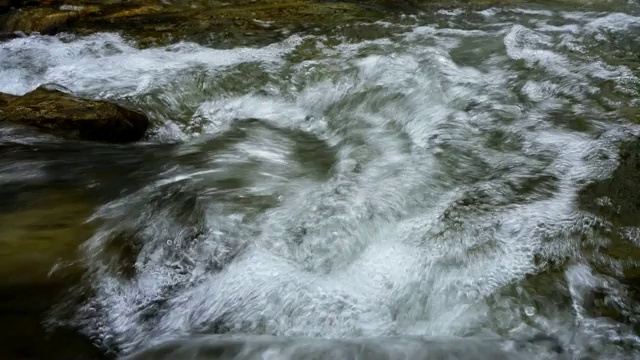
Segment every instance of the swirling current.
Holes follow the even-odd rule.
[[[47,326],[76,328],[106,351],[131,359],[631,359],[640,357],[638,297],[625,277],[638,266],[640,239],[636,221],[617,223],[589,206],[607,207],[612,198],[590,192],[589,185],[611,178],[621,162],[619,146],[640,134],[630,115],[639,104],[640,17],[628,13],[522,8],[491,8],[483,10],[462,9],[400,17],[390,22],[348,24],[327,34],[297,34],[267,46],[221,49],[185,42],[159,48],[142,48],[117,34],[29,36],[0,43],[0,91],[21,95],[41,84],[57,84],[81,96],[128,101],[155,119],[153,134],[139,145],[108,146],[68,142],[9,126],[2,127],[4,155],[0,162],[3,198],[17,187],[78,182],[100,194],[101,203],[88,220],[98,228],[81,247],[84,281],[48,313]]]

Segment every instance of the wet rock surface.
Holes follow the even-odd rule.
[[[149,121],[145,115],[110,102],[95,100],[82,99],[52,88],[41,87],[31,92],[19,97],[4,94],[0,96],[0,120],[35,127],[58,134],[85,140],[102,141],[116,143],[124,143],[139,140],[143,137],[149,125]]]
[[[11,15],[7,19],[3,30],[7,32],[13,32],[17,31],[21,32],[30,33],[53,34],[65,29],[68,25],[84,16],[96,13],[100,11],[98,7],[94,6],[81,6],[77,7],[71,6],[65,7],[63,6],[59,8],[43,7],[33,7],[18,9]]]
[[[292,33],[333,29],[342,25],[360,21],[373,21],[403,13],[413,13],[434,8],[455,7],[468,2],[412,1],[402,0],[344,1],[277,0],[264,2],[246,0],[170,2],[157,0],[114,1],[88,0],[54,1],[32,1],[22,2],[15,8],[5,6],[6,11],[12,8],[0,30],[9,33],[16,32],[50,34],[61,32],[70,32],[84,35],[102,31],[115,31],[134,39],[143,47],[164,45],[184,40],[217,46],[262,45],[280,40]],[[474,2],[475,6],[489,6],[509,1],[490,0],[482,2]]]
[[[431,14],[443,9],[463,7],[477,9],[483,9],[496,6],[509,6],[527,3],[521,0],[465,0],[453,1],[431,0],[373,0],[369,1],[287,0],[260,1],[250,0],[212,1],[199,0],[186,2],[180,1],[142,0],[123,1],[119,0],[34,0],[30,1],[12,0],[0,0],[0,14],[4,13],[5,20],[0,16],[0,32],[16,32],[50,34],[68,32],[84,35],[105,31],[118,32],[134,40],[142,47],[160,46],[182,41],[189,41],[220,47],[263,45],[281,40],[292,33],[323,32],[356,22],[369,22],[422,12]],[[575,8],[575,0],[558,1],[569,9]]]

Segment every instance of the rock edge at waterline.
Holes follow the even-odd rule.
[[[54,134],[85,140],[115,143],[125,143],[140,140],[144,135],[149,125],[149,120],[144,114],[107,101],[83,99],[58,90],[40,87],[22,96],[17,96],[0,93],[0,122],[8,122],[35,127]]]

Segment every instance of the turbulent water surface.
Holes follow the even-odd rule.
[[[97,195],[101,204],[90,219],[99,229],[81,247],[87,272],[84,283],[49,313],[48,326],[74,326],[101,348],[134,359],[180,358],[325,359],[630,359],[640,357],[638,305],[625,276],[637,266],[640,229],[634,221],[619,224],[586,209],[593,204],[606,208],[609,197],[583,194],[589,184],[611,177],[619,162],[619,145],[639,133],[633,118],[639,102],[640,18],[630,13],[583,11],[575,9],[530,8],[445,11],[398,17],[392,21],[349,25],[326,34],[298,34],[268,46],[228,49],[186,43],[143,49],[111,32],[85,36],[31,36],[0,43],[0,91],[21,95],[41,84],[54,83],[82,96],[126,101],[150,115],[157,124],[144,144],[109,146],[67,142],[14,127],[2,127],[0,179],[2,198],[53,184],[80,186]]]

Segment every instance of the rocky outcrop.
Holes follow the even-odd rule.
[[[78,139],[116,143],[124,143],[139,140],[143,137],[149,124],[148,118],[141,113],[107,101],[82,99],[61,91],[44,87],[40,87],[33,91],[22,96],[14,96],[0,93],[0,121],[11,122],[24,125],[36,127],[49,132]]]

